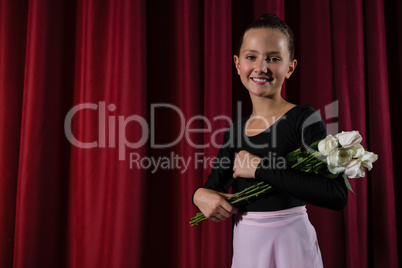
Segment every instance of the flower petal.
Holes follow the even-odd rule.
[[[319,142],[318,147],[319,152],[323,155],[326,156],[330,155],[338,146],[338,142],[336,138],[331,135],[328,135],[327,137]]]
[[[331,172],[333,174],[339,174],[344,172],[345,171],[345,167],[337,166],[328,165],[328,169],[330,173]]]
[[[335,135],[336,138],[338,139],[339,143],[342,147],[347,148],[361,143],[362,139],[362,138],[358,131],[352,131],[346,132],[342,131],[342,132]]]
[[[351,161],[347,167],[346,166],[345,175],[348,176],[350,178],[358,178],[363,177],[365,176],[365,172],[361,161],[356,159],[356,160]]]

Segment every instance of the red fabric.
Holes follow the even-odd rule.
[[[229,267],[231,262],[232,222],[228,221],[220,223],[206,222],[197,227],[189,227],[188,220],[198,211],[191,203],[191,196],[195,188],[203,184],[209,172],[208,161],[219,151],[214,145],[222,142],[222,132],[230,123],[227,119],[250,113],[250,102],[234,68],[232,56],[236,52],[242,31],[254,19],[263,13],[274,12],[288,23],[295,32],[298,67],[286,85],[286,98],[293,103],[314,105],[332,130],[360,130],[367,148],[380,156],[373,169],[366,178],[351,181],[357,195],[350,194],[346,208],[341,213],[308,206],[309,217],[316,228],[325,267],[398,267],[398,244],[402,239],[396,228],[401,224],[401,198],[398,194],[402,186],[397,175],[402,131],[399,123],[401,116],[402,5],[396,0],[384,2],[380,0],[302,1],[212,1],[144,1],[85,0],[81,1],[24,1],[0,0],[0,267]],[[137,168],[131,159],[137,157],[159,159],[179,156],[192,161],[184,173],[180,168]],[[170,148],[157,148],[152,144],[165,144],[176,140],[184,126],[177,111],[183,113],[187,132]],[[70,114],[74,138],[92,148],[79,148],[64,131]],[[204,134],[193,130],[210,127]],[[206,167],[196,161],[195,157],[205,160]],[[143,144],[141,138],[149,137]]]

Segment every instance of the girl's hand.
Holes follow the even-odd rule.
[[[248,152],[244,150],[242,150],[235,156],[233,171],[234,171],[233,176],[235,178],[255,178],[255,172],[257,167],[261,161],[262,159],[259,157]]]
[[[226,199],[234,194],[230,194],[222,193],[209,189],[203,188],[199,188],[194,195],[194,203],[207,218],[213,221],[218,222],[226,219],[230,217],[234,214],[237,213],[238,209],[230,204]]]

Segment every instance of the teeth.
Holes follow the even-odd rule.
[[[263,79],[255,78],[251,78],[255,81],[260,82],[266,82],[269,80],[267,79]]]

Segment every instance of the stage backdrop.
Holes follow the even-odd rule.
[[[312,104],[333,130],[359,130],[364,139],[364,146],[380,156],[368,177],[351,182],[357,195],[350,194],[346,208],[339,212],[308,206],[309,214],[318,234],[325,267],[398,267],[397,225],[401,223],[402,185],[398,167],[401,161],[402,75],[401,69],[402,7],[400,1],[362,0],[305,0],[301,1],[265,0],[244,1],[214,0],[137,1],[109,0],[0,0],[0,267],[184,267],[229,267],[231,259],[231,220],[220,223],[206,222],[197,227],[189,227],[188,220],[198,211],[191,203],[192,192],[205,181],[210,169],[209,161],[216,155],[224,130],[233,118],[250,113],[249,97],[234,70],[232,58],[244,27],[264,12],[272,12],[285,19],[296,33],[296,57],[299,63],[295,73],[288,82],[284,94],[289,101],[299,104]]]

